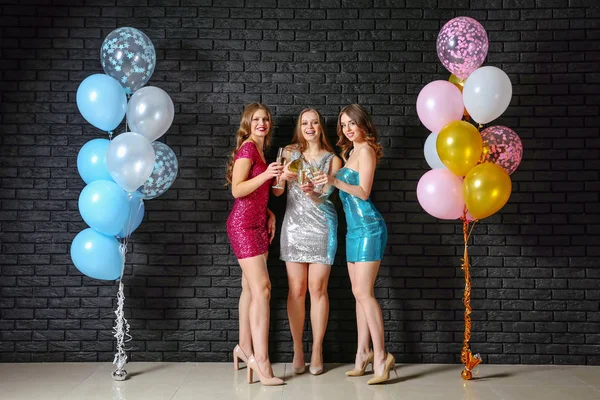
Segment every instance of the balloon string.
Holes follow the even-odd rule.
[[[140,201],[139,202],[138,204],[138,208],[135,214],[132,211],[131,207],[129,207],[129,212],[128,221],[126,226],[124,242],[126,246],[129,242],[130,237],[132,233],[132,223],[131,225],[133,215],[137,215],[141,211],[142,201],[143,200],[135,198]],[[130,202],[134,200],[133,193],[129,192],[131,193],[128,193],[129,200]]]
[[[132,234],[133,227],[131,226],[131,222],[129,222],[128,225],[128,230],[126,233],[127,236],[124,238],[124,242],[126,246],[128,245],[130,238]],[[140,199],[137,211],[135,214],[137,216],[140,211],[142,206],[142,202]]]
[[[114,338],[115,336],[117,350],[113,362],[118,368],[114,371],[116,375],[123,376],[123,369],[127,362],[127,356],[125,352],[131,350],[126,348],[125,347],[125,343],[131,341],[132,337],[129,333],[130,329],[130,325],[124,315],[124,307],[125,297],[124,292],[123,279],[125,264],[125,258],[127,251],[127,246],[122,242],[119,249],[122,256],[122,268],[117,296],[117,309],[115,312],[116,317],[115,324],[113,328]]]
[[[464,248],[462,269],[464,270],[465,280],[465,285],[463,297],[463,303],[465,307],[464,318],[465,325],[463,345],[461,353],[461,361],[464,365],[466,371],[470,371],[481,362],[481,357],[477,353],[474,357],[471,351],[469,343],[471,336],[471,319],[472,307],[470,306],[471,294],[471,286],[470,267],[468,249],[468,242],[471,236],[477,220],[473,221],[473,225],[469,228],[469,222],[466,216],[467,211],[465,206],[464,214],[462,218],[463,222],[463,230]],[[468,375],[463,375],[463,378],[469,380],[471,375],[470,374],[465,378]]]
[[[131,226],[132,212],[131,203],[129,206],[129,210],[127,222],[124,233],[124,242],[125,246],[127,246],[129,237],[130,237],[131,233]],[[129,201],[129,203],[133,201],[133,195],[131,192],[127,193]]]
[[[113,374],[123,376],[123,369],[127,362],[126,350],[131,350],[125,348],[125,343],[132,340],[132,336],[129,334],[130,326],[127,320],[124,316],[124,304],[125,300],[123,280],[128,242],[131,235],[131,230],[132,208],[129,206],[128,222],[125,228],[125,235],[120,244],[119,249],[122,256],[122,267],[117,295],[117,308],[115,312],[116,318],[113,330],[117,348],[113,362],[117,367]],[[129,201],[133,201],[133,197],[132,193],[128,193]],[[141,208],[141,200],[138,210]]]
[[[463,221],[463,231],[464,247],[462,268],[464,271],[465,281],[465,285],[463,297],[463,303],[465,307],[464,318],[465,325],[464,334],[463,346],[461,354],[461,361],[466,367],[467,365],[470,351],[469,347],[469,343],[471,335],[471,319],[470,315],[472,310],[470,303],[471,285],[470,278],[468,252],[468,243],[469,223],[466,218]]]
[[[128,125],[127,112],[125,115],[125,132],[128,132]],[[131,97],[131,94],[127,93],[127,102],[129,105],[129,101]]]
[[[467,237],[467,241],[469,240],[471,236],[476,223],[478,222],[478,220],[474,220],[470,229]],[[466,243],[465,244],[466,246]]]
[[[113,131],[108,131],[109,139],[109,141],[111,141],[113,136]]]

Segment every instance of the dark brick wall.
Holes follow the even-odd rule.
[[[146,203],[146,219],[133,237],[126,270],[127,314],[132,327],[131,360],[226,361],[237,339],[237,300],[240,289],[240,272],[225,235],[225,220],[233,201],[224,183],[224,166],[243,104],[259,100],[269,105],[276,116],[275,147],[289,142],[295,116],[305,106],[315,106],[326,115],[331,134],[339,107],[356,101],[371,110],[381,131],[386,154],[377,172],[373,198],[389,225],[389,244],[375,290],[383,308],[387,345],[400,362],[459,362],[462,334],[461,230],[458,223],[436,221],[419,208],[415,194],[417,180],[426,170],[422,148],[428,133],[419,123],[415,110],[416,94],[428,82],[449,77],[435,55],[435,38],[444,22],[463,14],[480,20],[489,33],[490,51],[486,64],[498,66],[508,73],[515,89],[512,104],[498,123],[511,127],[522,137],[525,153],[520,169],[513,175],[514,191],[506,208],[477,226],[471,251],[473,267],[473,348],[489,363],[600,364],[600,232],[599,197],[600,12],[595,0],[245,0],[53,0],[30,2],[4,0],[0,10],[1,31],[0,274],[0,361],[81,361],[112,360],[114,349],[111,333],[116,285],[82,277],[69,261],[69,243],[84,226],[77,210],[77,197],[84,184],[76,172],[76,156],[83,143],[103,134],[83,121],[75,105],[75,90],[85,76],[101,71],[98,57],[101,40],[115,27],[133,26],[145,31],[155,44],[159,61],[151,83],[168,91],[176,105],[176,119],[165,140],[179,156],[181,175],[166,195]],[[326,339],[326,361],[351,361],[355,350],[354,308],[341,245],[330,283],[331,317]],[[286,278],[275,242],[269,265],[273,283],[271,351],[273,360],[290,360],[291,343],[285,312]],[[271,202],[281,220],[285,201],[280,198]]]

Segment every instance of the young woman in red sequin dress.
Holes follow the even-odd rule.
[[[268,247],[275,234],[275,216],[267,207],[271,181],[281,173],[283,167],[277,163],[267,164],[264,157],[264,149],[268,148],[271,137],[272,119],[269,109],[262,104],[252,103],[244,109],[236,136],[237,142],[228,165],[227,180],[231,185],[232,193],[235,199],[233,208],[227,220],[227,233],[235,255],[242,269],[242,290],[239,303],[239,343],[233,351],[234,365],[237,370],[240,360],[246,362],[248,367],[248,380],[252,383],[252,371],[256,373],[263,385],[280,385],[284,382],[273,375],[268,353],[268,334],[270,314],[269,306],[271,286],[267,268]]]

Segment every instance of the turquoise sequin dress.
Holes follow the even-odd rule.
[[[371,199],[364,200],[340,190],[340,196],[346,216],[347,225],[346,246],[347,262],[358,262],[377,261],[383,258],[385,247],[387,240],[387,228],[381,215],[370,200]],[[359,185],[359,172],[345,167],[337,171],[336,178],[343,182],[353,185]]]

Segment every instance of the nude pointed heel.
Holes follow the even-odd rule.
[[[360,369],[355,369],[345,372],[346,376],[353,377],[363,376],[369,363],[373,364],[374,359],[374,355],[373,350],[370,350],[366,360],[363,363]]]
[[[295,367],[293,362],[294,358],[292,361],[292,370],[293,374],[299,375],[304,374],[306,370],[306,366],[304,362],[302,366],[303,367]],[[294,353],[294,357],[295,359],[295,355]],[[304,356],[303,357],[304,359]]]
[[[390,372],[393,368],[397,378],[398,376],[395,366],[395,357],[389,353],[387,353],[386,361],[385,362],[384,371],[382,375],[376,376],[371,379],[366,383],[370,385],[382,383],[387,381],[390,377]]]
[[[257,374],[262,385],[267,386],[274,386],[283,385],[284,381],[277,377],[268,378],[263,374],[258,365],[253,355],[248,358],[248,364],[247,362],[248,370],[248,383],[253,383],[253,371]]]
[[[239,345],[236,345],[233,351],[234,370],[239,370],[239,362],[240,360],[245,363],[247,364],[248,362],[248,358]]]
[[[323,373],[324,371],[324,367],[322,364],[320,367],[316,367],[310,366],[309,369],[310,374],[315,375],[319,375]]]
[[[293,374],[299,375],[304,374],[306,370],[306,366],[300,367],[299,368],[295,367],[292,366],[292,370]]]

